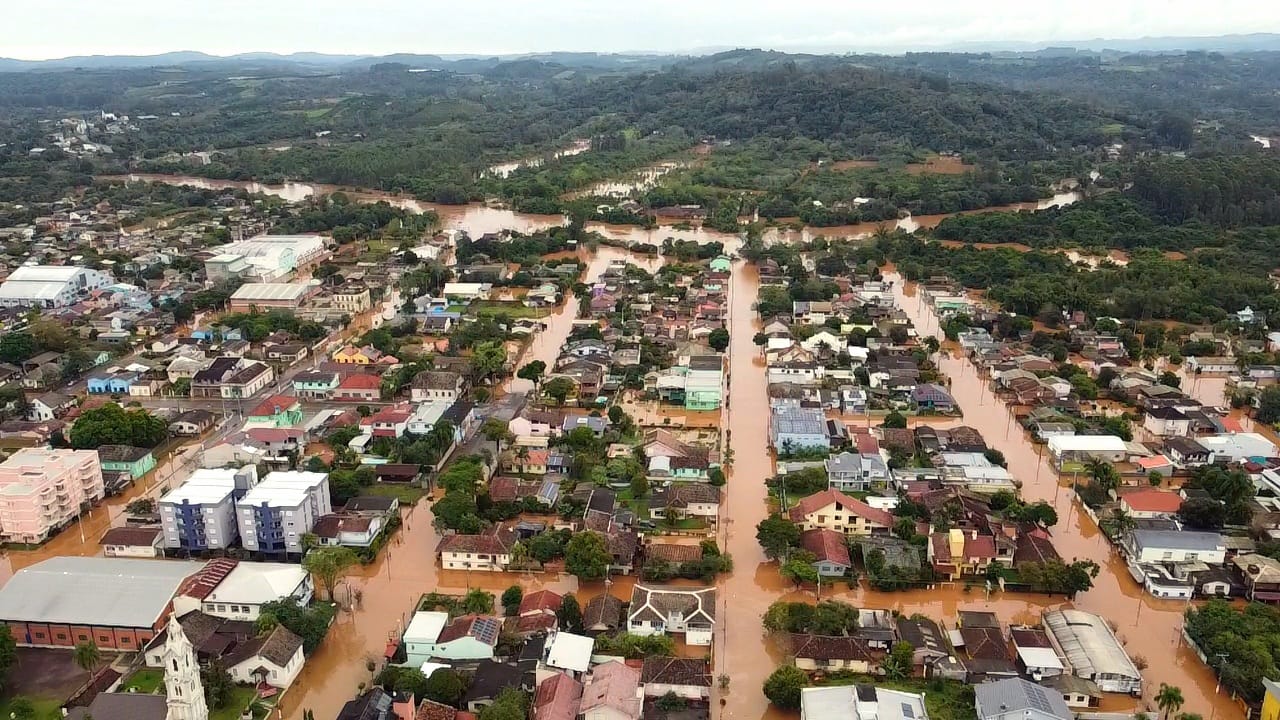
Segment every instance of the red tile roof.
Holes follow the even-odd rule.
[[[848,512],[885,527],[893,527],[894,519],[891,513],[874,508],[859,500],[836,490],[829,489],[802,499],[797,505],[790,510],[790,518],[794,521],[802,521],[806,516],[831,504],[837,503]]]
[[[201,600],[205,599],[238,565],[238,560],[227,558],[219,558],[209,562],[199,571],[185,580],[179,589],[178,594]]]
[[[343,379],[338,386],[341,389],[351,389],[374,390],[380,389],[381,385],[381,378],[377,375],[361,373],[363,374],[353,374]]]
[[[1175,513],[1180,509],[1183,500],[1177,493],[1152,489],[1144,489],[1122,494],[1121,499],[1135,511],[1142,512]]]
[[[558,611],[563,601],[562,596],[549,590],[540,590],[524,596],[519,606],[518,614],[554,612]]]
[[[801,537],[802,546],[808,551],[814,554],[818,561],[835,563],[848,567],[852,565],[847,542],[842,534],[834,530],[822,529],[813,529],[803,533]]]
[[[286,411],[300,403],[296,397],[288,395],[273,395],[265,399],[248,414],[251,416],[268,416],[276,414],[279,411]]]

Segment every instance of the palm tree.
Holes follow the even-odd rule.
[[[1184,704],[1184,699],[1180,688],[1163,683],[1161,683],[1160,688],[1156,696],[1156,702],[1163,714],[1164,720],[1168,720],[1169,716],[1180,708]]]
[[[84,670],[92,674],[101,660],[101,654],[99,648],[91,639],[77,644],[74,649],[74,660],[77,665]]]
[[[1127,512],[1116,506],[1112,511],[1108,517],[1104,519],[1103,524],[1109,527],[1113,534],[1117,539],[1122,538],[1135,527],[1135,521]]]

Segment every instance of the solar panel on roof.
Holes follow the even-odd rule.
[[[902,714],[904,718],[915,718],[914,711],[912,705],[904,702],[905,703],[901,703]]]
[[[497,621],[489,618],[477,620],[474,625],[474,636],[479,640],[487,644],[492,644],[496,642],[499,634],[499,625]]]

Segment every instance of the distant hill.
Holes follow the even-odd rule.
[[[218,56],[196,51],[178,51],[154,55],[89,55],[37,61],[0,58],[0,72],[43,70],[130,68],[194,65],[288,64],[320,68],[366,69],[376,64],[395,63],[418,69],[450,70],[465,73],[485,72],[504,63],[533,61],[570,68],[610,72],[655,69],[692,58],[714,58],[713,65],[727,66],[745,62],[749,66],[766,66],[782,62],[809,62],[830,54],[857,53],[867,49],[850,46],[846,47],[793,47],[787,52],[699,48],[676,54],[646,53],[547,52],[507,55],[452,54],[448,55],[400,53],[381,56],[331,54],[308,52],[285,54],[258,52]],[[1280,51],[1280,34],[1256,33],[1199,37],[1149,37],[1130,39],[1099,39],[1064,41],[984,41],[915,48],[901,48],[900,52],[951,52],[1068,55],[1074,52],[1098,53],[1110,51],[1127,53],[1197,51],[1239,52]]]

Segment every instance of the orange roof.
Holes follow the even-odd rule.
[[[1243,432],[1244,430],[1243,426],[1238,419],[1231,417],[1224,417],[1221,421],[1223,427],[1226,432],[1235,433]]]
[[[288,395],[274,395],[266,398],[248,414],[252,416],[265,416],[274,415],[277,411],[277,409],[282,411],[290,409],[299,403],[296,397]]]
[[[347,389],[363,389],[367,390],[380,389],[381,385],[381,378],[376,375],[365,373],[357,373],[349,376],[341,381],[338,388]]]
[[[1150,490],[1140,490],[1122,495],[1121,499],[1135,511],[1148,512],[1175,513],[1180,509],[1183,499],[1177,493],[1152,489]]]
[[[891,513],[874,508],[859,500],[836,490],[829,489],[802,499],[797,505],[790,510],[790,516],[793,521],[800,521],[807,515],[823,508],[833,503],[838,503],[848,511],[869,521],[887,527],[893,527],[894,519]]]
[[[1164,467],[1171,465],[1171,461],[1166,457],[1162,455],[1157,455],[1150,457],[1138,458],[1135,464],[1145,469],[1150,469]]]

